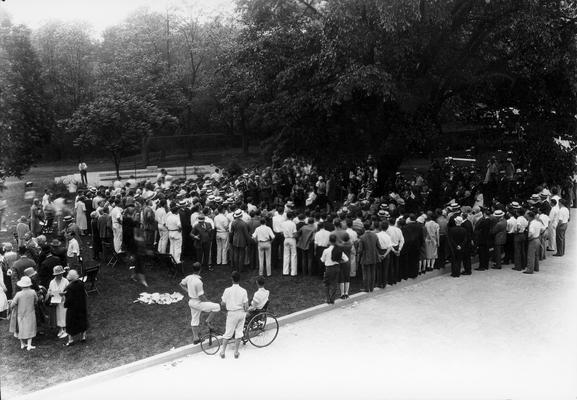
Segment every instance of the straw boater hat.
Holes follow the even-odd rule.
[[[65,273],[65,272],[64,268],[60,265],[58,265],[53,268],[53,276],[61,275]]]
[[[63,219],[64,222],[71,222],[73,219],[73,217],[69,215],[67,217],[66,215]]]
[[[31,278],[37,274],[36,270],[32,267],[29,267],[24,270],[24,275],[30,278]]]
[[[457,203],[452,203],[449,205],[449,209],[452,211],[458,211],[460,209],[460,205]]]
[[[497,218],[503,217],[505,213],[501,210],[495,210],[493,214],[494,217],[499,217]]]
[[[50,242],[50,246],[55,247],[59,247],[61,246],[61,242],[59,240],[55,239],[54,239]]]
[[[197,218],[199,219],[197,220],[205,220],[205,215],[203,214],[199,214]]]
[[[517,202],[513,202],[512,201],[511,206],[513,209],[517,209],[521,208],[520,204]]]
[[[207,201],[210,202],[214,202],[216,200],[216,196],[215,196],[212,194],[211,194],[207,197]]]
[[[240,218],[242,215],[242,210],[239,209],[237,210],[233,213],[233,217],[236,218]]]
[[[24,288],[32,286],[32,283],[30,277],[26,276],[24,276],[17,282],[17,286]]]

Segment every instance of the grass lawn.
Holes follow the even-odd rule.
[[[20,350],[19,341],[8,332],[8,321],[0,321],[0,382],[3,399],[26,393],[118,366],[166,351],[192,342],[192,333],[190,327],[190,314],[186,297],[183,301],[170,305],[146,305],[133,302],[145,288],[129,280],[130,273],[127,266],[121,265],[114,268],[103,266],[100,271],[98,287],[101,293],[89,295],[89,327],[87,343],[70,347],[63,347],[64,340],[57,339],[54,332],[46,332],[33,340],[38,349],[30,352]],[[267,280],[267,287],[271,292],[270,310],[281,316],[325,302],[322,281],[317,277],[281,277],[281,270],[273,270],[273,276]],[[27,215],[31,201],[23,201],[24,182],[10,180],[3,195],[8,201],[7,220],[9,227],[19,215]],[[147,269],[148,292],[171,293],[178,290],[181,277],[171,278],[167,272],[155,266]],[[205,292],[210,300],[219,301],[223,291],[230,283],[230,268],[224,267],[204,275]],[[69,173],[71,167],[43,166],[35,169],[24,179],[34,182],[34,189],[41,195],[44,185],[60,174]],[[241,285],[247,289],[251,298],[256,288],[253,282],[256,272],[244,273]],[[84,239],[83,250],[85,263],[92,264],[89,240]],[[224,314],[220,314],[216,321],[220,329],[224,332]],[[0,241],[12,240],[10,231],[0,233]],[[351,294],[361,289],[358,281],[351,284]]]

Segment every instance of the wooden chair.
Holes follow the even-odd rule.
[[[84,281],[87,294],[94,293],[99,293],[97,286],[98,275],[100,268],[100,264],[97,264],[94,266],[86,269],[82,280]]]

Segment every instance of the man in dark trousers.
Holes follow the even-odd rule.
[[[53,270],[56,265],[62,265],[61,258],[56,254],[61,244],[56,238],[50,243],[50,253],[43,262],[39,265],[38,271],[39,283],[46,288],[48,288],[51,280],[54,278],[53,274]]]
[[[474,231],[472,222],[468,218],[468,213],[472,211],[469,206],[469,210],[465,209],[462,215],[463,222],[461,226],[467,230],[467,239],[463,251],[463,271],[462,275],[472,275],[472,264],[471,259],[473,252],[474,245],[473,243]]]
[[[493,251],[495,265],[491,268],[496,269],[501,269],[502,262],[502,258],[504,251],[505,245],[507,241],[507,222],[504,218],[505,214],[503,210],[497,210],[493,213],[493,217],[496,222],[492,228],[491,231],[493,237],[494,245],[494,253]]]
[[[454,219],[455,224],[456,225],[448,228],[448,241],[451,254],[451,277],[460,277],[461,270],[462,266],[463,254],[468,238],[467,229],[462,226],[463,222],[463,218],[459,216]]]
[[[423,229],[424,225],[416,221],[417,218],[415,214],[410,214],[403,231],[403,235],[405,240],[403,251],[407,261],[407,273],[409,278],[417,278],[419,271],[420,251],[424,243],[424,231]]]
[[[242,219],[242,209],[237,209],[233,215],[234,219],[230,227],[230,237],[229,241],[232,246],[232,259],[233,269],[234,269],[240,272],[243,267],[245,258],[246,248],[251,238],[248,231],[248,226]]]
[[[204,214],[198,214],[198,221],[192,228],[191,236],[194,240],[194,243],[196,248],[197,260],[201,265],[204,271],[213,269],[209,267],[210,261],[209,259],[212,240],[212,226],[207,221],[206,223]]]
[[[361,236],[359,240],[357,258],[362,268],[363,284],[363,291],[368,292],[373,292],[375,284],[376,263],[380,262],[379,257],[379,248],[378,237],[371,229],[371,221],[365,221],[364,228],[365,232]]]
[[[483,216],[480,218],[475,227],[475,240],[477,248],[479,259],[479,267],[474,270],[483,271],[488,270],[489,264],[490,253],[489,251],[491,243],[491,226],[492,224],[489,215],[490,211],[487,209],[483,209]]]

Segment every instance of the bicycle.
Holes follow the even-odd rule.
[[[199,338],[200,340],[201,348],[204,353],[208,355],[212,355],[216,354],[219,350],[221,345],[221,342],[214,329],[209,326],[208,328],[208,332],[203,335]]]
[[[242,341],[244,346],[248,341],[254,346],[258,348],[262,348],[270,345],[275,340],[278,335],[279,329],[278,321],[275,315],[267,311],[261,311],[251,317],[249,321],[244,327]],[[208,355],[214,355],[219,351],[221,344],[221,340],[217,335],[215,330],[209,327],[208,332],[200,337],[201,350]]]

